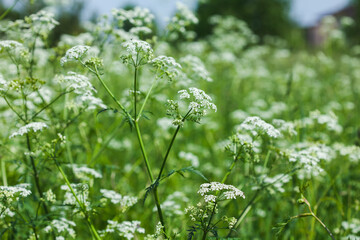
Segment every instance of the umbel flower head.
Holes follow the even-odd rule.
[[[48,128],[47,124],[46,124],[42,122],[33,122],[19,128],[18,131],[15,132],[11,134],[9,138],[12,138],[16,136],[21,136],[30,132],[34,132],[41,131],[45,128]]]
[[[239,131],[243,131],[241,130],[250,131],[254,136],[261,135],[266,135],[271,138],[277,138],[281,136],[281,134],[275,127],[270,124],[267,123],[258,117],[254,116],[256,117],[250,117],[246,118],[244,122],[237,127],[238,132]]]
[[[124,52],[121,56],[121,58],[125,64],[131,64],[129,65],[139,66],[143,65],[147,63],[152,59],[153,55],[153,50],[150,44],[144,41],[132,39],[123,43],[122,46],[124,48]]]
[[[232,199],[236,199],[237,197],[241,197],[245,199],[245,196],[243,192],[232,185],[228,185],[217,182],[211,182],[209,183],[205,183],[200,185],[200,188],[198,192],[200,195],[204,197],[204,201],[207,202],[216,202],[224,200]],[[215,194],[218,193],[220,194]]]
[[[188,120],[196,122],[200,122],[201,118],[207,114],[208,110],[212,110],[217,111],[216,105],[212,103],[212,98],[208,95],[202,90],[193,87],[186,90],[182,90],[178,91],[180,100],[178,101],[168,100],[168,105],[167,114],[174,118],[173,123],[175,125],[182,125],[185,120]],[[185,112],[186,114],[182,116],[181,112]]]
[[[73,61],[81,60],[85,55],[90,48],[90,46],[80,45],[78,45],[73,47],[68,50],[63,58],[61,58],[60,63],[63,66],[66,62]]]
[[[156,70],[157,76],[155,77],[160,78],[164,78],[164,77],[168,78],[169,82],[173,81],[175,78],[179,76],[181,69],[181,65],[175,61],[175,59],[171,57],[163,56],[159,56],[155,58],[151,61],[151,62]]]

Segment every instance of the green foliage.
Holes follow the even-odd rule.
[[[325,239],[331,237],[338,239],[356,238],[359,234],[359,183],[360,139],[358,133],[360,112],[356,104],[360,101],[359,55],[345,44],[337,44],[335,49],[332,41],[321,50],[310,52],[305,50],[293,51],[281,40],[273,37],[259,44],[258,37],[246,23],[232,16],[217,16],[213,17],[214,31],[206,40],[188,41],[193,35],[190,25],[198,22],[182,4],[177,14],[163,34],[153,32],[151,13],[141,8],[114,10],[110,16],[101,18],[84,33],[74,36],[63,36],[58,43],[47,44],[57,22],[50,13],[41,12],[28,16],[28,20],[2,23],[5,38],[0,41],[0,227],[1,239],[275,239]]]

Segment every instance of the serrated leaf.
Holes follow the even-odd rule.
[[[153,191],[159,184],[159,179],[156,179],[154,183],[153,183],[148,187],[145,189],[146,193],[145,191],[144,201],[143,199],[143,204],[144,204],[146,199],[152,190]]]
[[[188,166],[190,167],[186,167],[181,169],[177,171],[176,172],[180,174],[182,172],[188,172],[193,173],[199,176],[205,180],[205,181],[210,182],[200,171],[196,169],[192,166]]]

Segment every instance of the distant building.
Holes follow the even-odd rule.
[[[339,28],[339,23],[341,18],[344,17],[349,17],[354,18],[356,14],[356,10],[354,6],[350,5],[342,9],[332,13],[323,14],[319,19],[315,25],[307,28],[305,28],[306,38],[307,43],[311,46],[316,47],[316,46],[320,46],[323,44],[327,37],[323,30],[325,26],[324,27],[325,23],[324,21],[326,17],[330,16],[334,17],[337,21],[333,26],[333,28]]]

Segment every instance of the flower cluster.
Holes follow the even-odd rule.
[[[103,237],[104,236],[109,233],[116,233],[118,237],[123,237],[129,240],[134,238],[136,233],[140,233],[143,234],[145,233],[145,229],[140,227],[141,222],[137,221],[124,221],[120,223],[116,221],[111,220],[107,220],[108,224],[106,228],[102,233]]]
[[[121,59],[122,59],[124,63],[132,65],[137,66],[143,65],[150,61],[153,55],[153,50],[150,44],[144,41],[132,39],[123,43],[122,45],[124,49],[124,54],[121,55]]]
[[[186,38],[186,39],[190,39],[194,38],[195,34],[195,33],[191,31],[187,31],[187,28],[190,26],[198,23],[198,20],[192,11],[188,9],[188,7],[182,3],[178,2],[177,5],[177,12],[173,18],[171,20],[167,26],[167,30],[168,30],[170,34],[169,35],[170,40],[175,40],[182,36]]]
[[[184,68],[184,70],[189,78],[193,80],[200,81],[204,81],[211,82],[213,81],[209,73],[206,69],[204,63],[197,57],[192,55],[188,55],[182,58],[181,57],[180,62]]]
[[[146,235],[144,239],[147,240],[157,240],[162,239],[161,236],[163,232],[163,228],[164,228],[161,223],[162,222],[158,222],[158,224],[156,226],[155,232],[154,234],[150,234]]]
[[[66,63],[70,61],[78,61],[82,59],[88,51],[90,48],[90,46],[80,45],[78,45],[73,47],[68,50],[63,58],[61,58],[60,63],[62,66]]]
[[[247,117],[244,122],[237,127],[237,130],[240,131],[242,130],[249,131],[255,136],[260,135],[266,135],[271,138],[277,138],[281,136],[281,134],[275,127],[270,124],[267,123],[258,117]]]
[[[75,164],[71,164],[70,167],[71,167],[73,171],[75,176],[80,179],[88,181],[93,178],[102,178],[102,174],[91,168],[84,166],[79,166]]]
[[[90,202],[88,202],[89,188],[87,184],[76,184],[72,183],[71,186],[79,200],[81,202],[86,206],[90,206]],[[60,189],[66,191],[64,197],[64,204],[67,205],[74,205],[80,207],[69,187],[66,185],[62,185]]]
[[[231,199],[235,199],[238,197],[246,198],[243,192],[235,187],[231,185],[228,185],[217,182],[212,182],[210,183],[205,183],[201,185],[200,184],[200,188],[198,192],[200,195],[204,197],[204,201],[207,202],[214,202],[222,200]],[[212,195],[217,193],[217,192],[222,193],[218,196],[214,195]],[[214,194],[209,194],[209,193],[213,193]]]
[[[150,13],[149,9],[144,8],[136,7],[135,8],[130,10],[120,9],[113,9],[112,12],[113,17],[116,19],[119,27],[123,27],[123,25],[127,22],[128,22],[134,26],[130,29],[130,31],[135,28],[138,28],[145,27],[151,31],[151,29],[149,28],[152,24],[154,20],[154,15]]]
[[[49,225],[44,228],[44,231],[47,233],[55,232],[57,239],[61,237],[65,237],[70,236],[71,238],[75,238],[76,236],[76,231],[75,233],[74,227],[76,227],[76,225],[73,221],[67,220],[68,219],[61,217],[63,218],[52,220]]]
[[[30,132],[34,132],[41,131],[46,128],[48,128],[47,124],[46,124],[42,122],[33,122],[21,127],[17,131],[12,133],[9,137],[10,138],[12,138],[16,136],[21,136]]]
[[[202,90],[193,87],[186,90],[182,90],[178,91],[180,100],[180,103],[172,100],[168,100],[168,105],[167,114],[173,117],[174,121],[173,122],[174,125],[182,125],[183,121],[188,119],[188,120],[196,122],[200,122],[201,118],[207,114],[207,110],[212,110],[217,111],[216,105],[211,102],[212,98],[209,96]],[[185,115],[180,114],[180,110],[187,111]],[[184,106],[185,100],[189,102],[187,107]]]
[[[124,212],[127,208],[128,208],[136,204],[138,200],[137,197],[126,196],[122,196],[122,195],[114,191],[105,189],[101,189],[100,192],[102,193],[103,197],[111,201],[111,203],[116,204],[120,204],[121,207]]]
[[[165,56],[159,56],[155,58],[151,61],[151,62],[156,70],[156,74],[157,78],[162,78],[166,76],[170,82],[174,80],[180,74],[181,68],[180,64],[177,63],[174,58]]]
[[[14,201],[18,201],[20,199],[18,198],[23,198],[29,196],[31,193],[31,191],[27,189],[31,186],[28,184],[17,184],[19,185],[11,186],[0,186],[0,202],[4,204],[10,204]]]
[[[295,129],[295,124],[291,123],[293,122],[288,122],[281,119],[273,119],[272,123],[282,134],[286,134],[290,136],[295,136],[297,135],[297,131]]]
[[[189,152],[180,151],[178,155],[180,159],[183,159],[190,162],[194,167],[199,167],[199,158],[195,155],[193,153]]]
[[[43,39],[47,39],[47,38],[49,34],[55,27],[55,26],[59,24],[59,22],[54,19],[54,15],[53,13],[42,10],[34,14],[30,15],[30,16],[25,18],[25,22],[31,26],[31,30],[36,34],[40,35]]]
[[[333,132],[340,133],[342,132],[342,127],[343,126],[339,125],[337,116],[332,112],[328,114],[321,114],[321,112],[317,110],[316,111],[310,112],[309,117],[302,119],[296,123],[301,126],[304,125],[307,127],[310,126],[314,126],[318,125],[323,126],[328,130]]]
[[[12,51],[16,49],[23,48],[25,47],[20,43],[16,41],[12,40],[3,40],[1,41],[0,42],[0,52],[5,51],[3,50],[8,51]]]
[[[66,83],[68,89],[73,90],[77,94],[83,94],[87,92],[94,92],[96,91],[92,85],[87,77],[83,75],[75,73],[76,72],[67,72],[69,73],[65,76],[58,76],[57,79],[59,82],[63,82]]]

